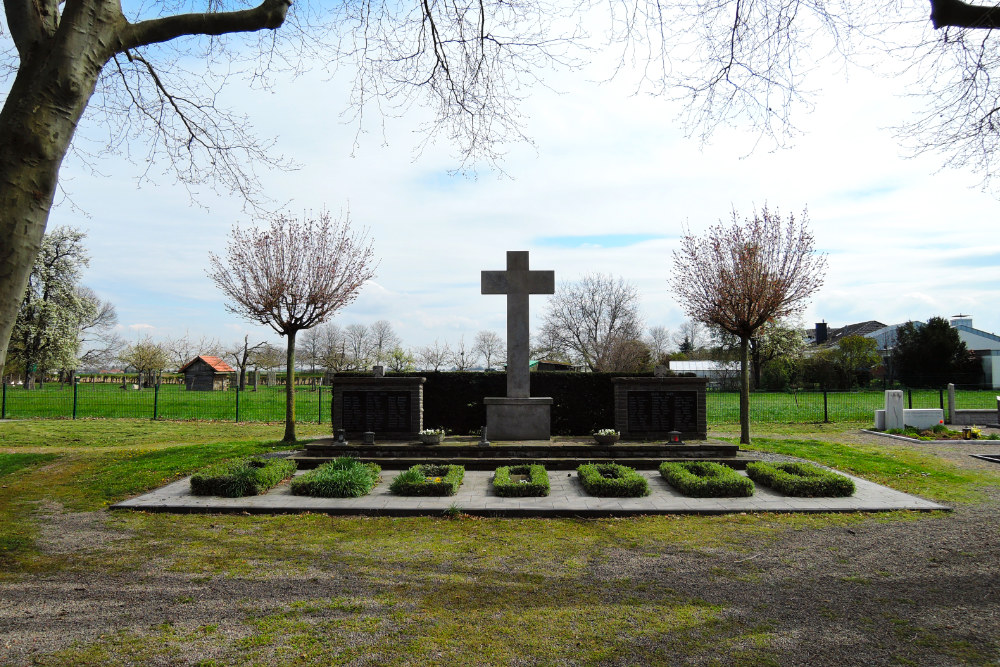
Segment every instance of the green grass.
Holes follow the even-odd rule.
[[[600,520],[357,518],[311,514],[275,516],[183,515],[118,512],[81,515],[98,534],[105,530],[116,539],[95,539],[89,549],[63,555],[41,548],[48,515],[94,511],[222,459],[280,449],[281,425],[183,422],[35,420],[0,424],[0,579],[58,578],[59,572],[72,571],[89,580],[118,574],[137,581],[164,571],[172,580],[164,623],[99,634],[54,654],[32,656],[35,662],[48,665],[176,663],[209,654],[216,664],[403,664],[610,663],[703,662],[707,664],[781,664],[778,640],[787,629],[770,627],[766,608],[747,618],[731,615],[722,589],[681,595],[672,566],[678,553],[692,554],[726,581],[753,579],[756,555],[780,549],[782,537],[794,531],[831,531],[839,535],[857,524],[909,521],[947,521],[942,513],[668,516]],[[792,438],[757,438],[754,447],[796,455],[927,497],[973,502],[1000,479],[995,473],[959,470],[933,455],[901,447],[892,450],[835,442],[844,427],[829,427],[829,438],[809,438],[804,427],[780,426],[780,434],[796,432]],[[225,621],[198,615],[204,582],[239,590],[244,579],[266,579],[273,582],[274,598],[234,600],[241,617]],[[945,634],[926,659],[955,655],[982,663],[991,658]],[[940,630],[914,623],[909,634],[924,637]]]

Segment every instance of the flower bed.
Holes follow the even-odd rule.
[[[381,468],[375,463],[362,463],[351,457],[341,457],[329,463],[324,464],[292,480],[290,492],[294,495],[334,498],[360,497],[369,494],[381,477]]]
[[[275,486],[283,480],[293,475],[296,469],[296,462],[282,458],[265,459],[261,457],[249,457],[221,462],[208,467],[194,474],[190,481],[192,495],[211,495],[225,497],[242,497],[262,494]]]
[[[693,497],[750,497],[754,492],[754,484],[752,480],[739,474],[732,468],[715,462],[699,461],[690,462],[663,462],[659,468],[660,474],[670,485],[685,495]]]
[[[577,471],[584,489],[591,495],[602,497],[639,497],[649,495],[649,487],[646,478],[630,467],[609,463],[600,464],[584,464],[578,467]]]
[[[994,433],[984,437],[980,429],[976,427],[970,427],[968,439],[962,431],[956,431],[939,424],[931,429],[918,430],[914,427],[908,426],[903,429],[890,429],[884,432],[894,435],[899,435],[921,441],[946,440],[975,440],[979,439],[988,440],[1000,440],[1000,435]]]
[[[464,466],[456,465],[444,465],[418,464],[402,472],[393,479],[390,485],[390,491],[396,495],[413,496],[448,496],[455,495],[463,480],[465,471]]]
[[[539,497],[548,496],[550,492],[550,485],[548,476],[544,466],[536,464],[500,467],[496,469],[493,481],[493,487],[498,496],[505,497]]]
[[[855,483],[845,476],[823,469],[811,464],[794,462],[782,463],[750,462],[747,466],[747,474],[753,481],[790,496],[807,497],[844,497],[852,495],[855,491]]]

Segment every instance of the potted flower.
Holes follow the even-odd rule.
[[[430,445],[442,443],[445,433],[443,429],[424,429],[419,432],[418,436],[422,444]]]
[[[598,444],[607,445],[616,443],[619,439],[620,435],[619,432],[614,429],[606,428],[594,432],[593,436]]]

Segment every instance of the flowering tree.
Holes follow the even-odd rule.
[[[731,225],[717,224],[701,237],[688,232],[681,238],[681,247],[673,253],[674,265],[670,283],[687,314],[697,321],[723,330],[739,338],[741,367],[740,400],[741,443],[749,445],[749,351],[751,337],[768,322],[800,312],[812,294],[823,284],[827,258],[814,252],[814,242],[805,212],[798,223],[792,215],[785,223],[778,212],[765,209],[740,223],[737,212],[733,212]]]
[[[324,322],[337,311],[355,300],[364,283],[373,277],[375,265],[372,244],[366,233],[353,233],[347,217],[334,221],[326,211],[317,218],[299,220],[282,215],[275,216],[267,228],[242,230],[234,226],[224,259],[210,253],[211,270],[208,275],[230,300],[226,309],[249,320],[268,326],[287,339],[286,364],[286,418],[284,442],[295,442],[294,371],[296,334]]]

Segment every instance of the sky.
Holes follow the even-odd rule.
[[[480,295],[480,271],[504,268],[506,250],[528,250],[532,268],[554,270],[558,285],[596,271],[622,277],[638,287],[645,324],[675,330],[687,318],[668,288],[672,253],[685,230],[698,234],[737,211],[744,216],[765,205],[799,216],[807,209],[818,250],[828,255],[827,278],[800,319],[809,326],[822,320],[835,327],[870,319],[888,323],[969,314],[977,328],[1000,333],[1000,243],[995,232],[998,199],[979,190],[979,177],[967,171],[942,170],[943,155],[907,157],[892,129],[916,108],[894,79],[859,69],[814,78],[815,110],[792,117],[801,132],[785,150],[755,146],[757,136],[739,128],[720,128],[706,145],[687,137],[675,118],[680,107],[663,99],[633,94],[628,77],[602,83],[602,72],[553,73],[521,106],[533,145],[512,142],[500,172],[484,168],[471,177],[451,173],[458,165],[445,141],[416,154],[421,113],[371,122],[355,147],[356,127],[341,117],[349,91],[348,72],[331,79],[315,71],[266,91],[229,89],[225,100],[246,112],[259,134],[277,138],[276,150],[300,164],[296,171],[263,173],[264,192],[295,215],[327,208],[336,214],[349,210],[352,225],[368,229],[380,262],[375,279],[331,321],[343,325],[389,319],[405,346],[416,348],[437,341],[470,344],[478,330],[491,329],[505,335],[504,298]],[[276,334],[227,312],[223,295],[206,275],[209,252],[223,253],[231,226],[254,224],[236,196],[208,194],[192,205],[187,192],[166,176],[139,186],[140,167],[120,158],[99,162],[100,175],[69,159],[60,177],[74,205],[62,204],[53,210],[48,226],[71,225],[85,230],[91,260],[82,281],[116,306],[122,332],[130,342],[142,336],[215,338],[226,344],[250,337],[278,342]],[[540,325],[548,297],[531,297],[532,330]],[[100,128],[82,126],[82,137],[100,137]]]

